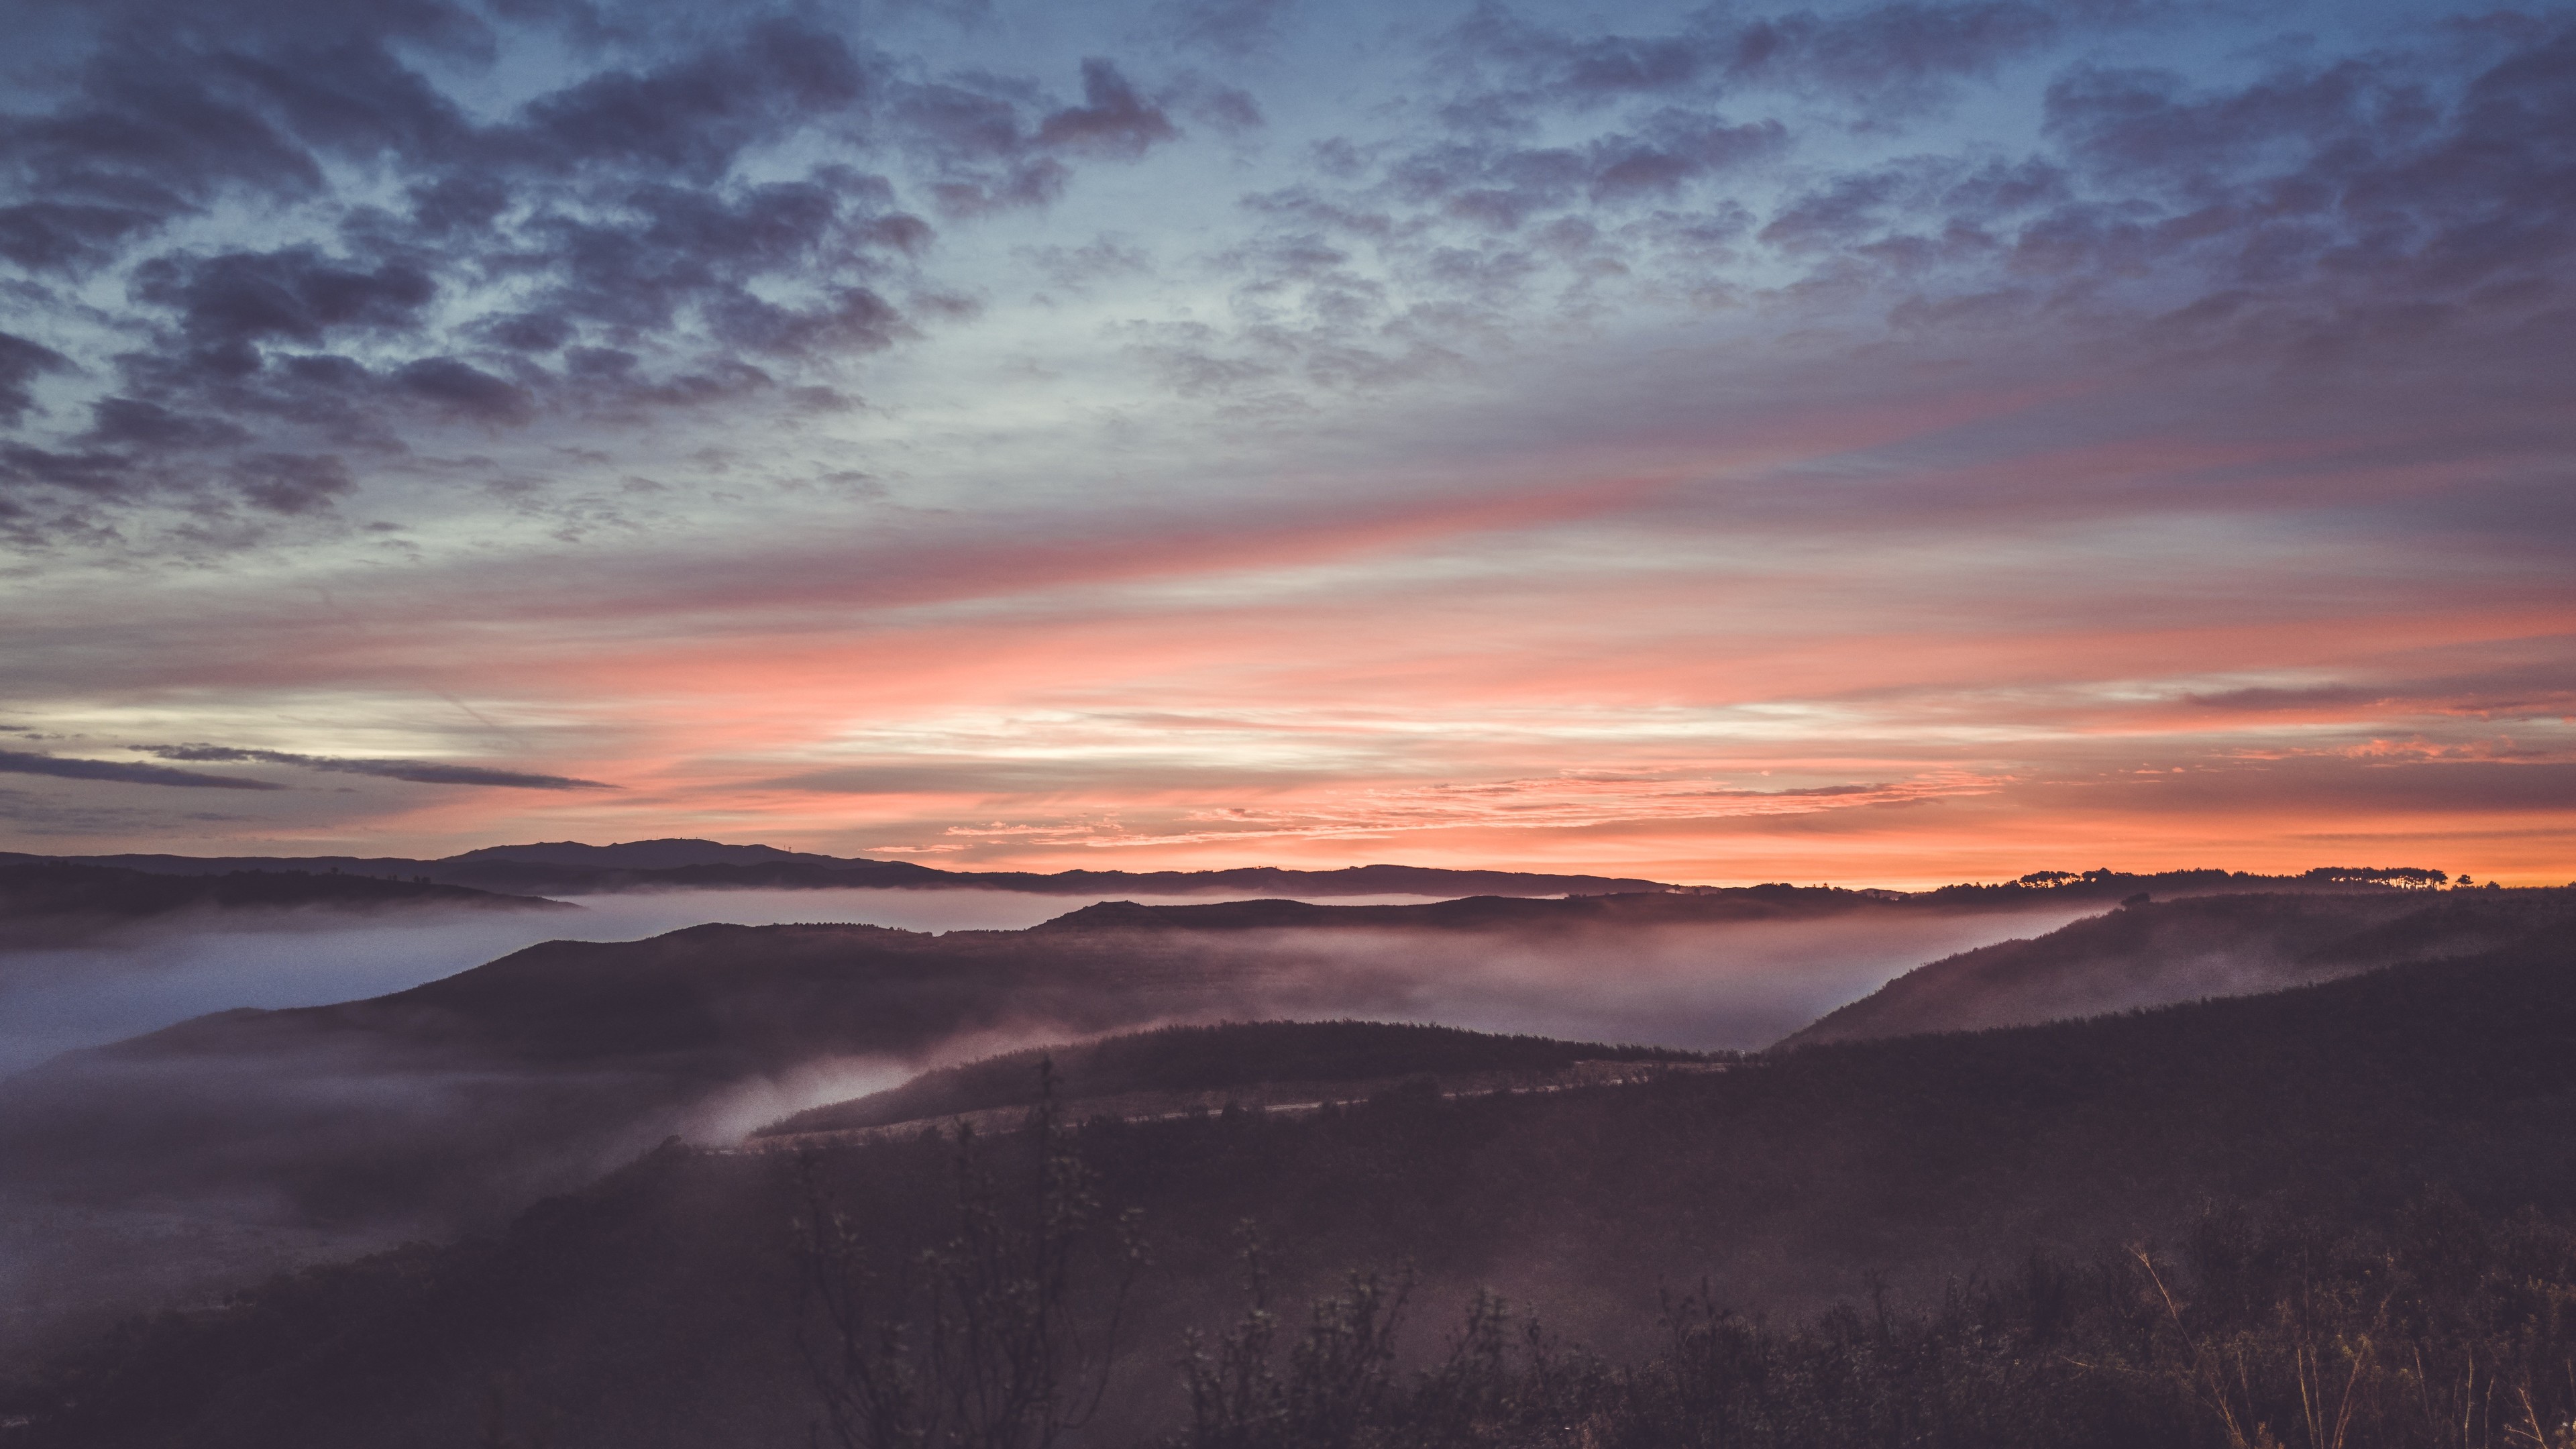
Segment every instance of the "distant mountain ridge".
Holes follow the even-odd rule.
[[[491,892],[450,884],[358,874],[288,870],[236,870],[182,875],[95,864],[0,860],[0,950],[58,944],[143,921],[202,920],[207,913],[309,911],[372,913],[430,908],[578,912],[578,907],[530,895]]]
[[[1290,898],[1407,895],[1431,898],[1597,896],[1662,893],[1759,897],[1831,889],[1844,895],[1983,906],[2035,898],[2117,900],[2135,891],[2192,895],[2260,890],[2312,892],[2376,891],[2441,882],[2446,876],[2428,870],[2325,867],[2293,876],[2219,870],[2043,872],[2004,884],[1959,884],[1914,892],[1768,884],[1746,887],[1681,886],[1642,878],[1375,864],[1320,870],[1268,867],[1190,870],[951,871],[908,862],[828,855],[686,838],[663,838],[603,845],[564,841],[484,847],[443,858],[195,856],[150,853],[76,857],[0,852],[0,866],[63,861],[166,875],[202,875],[249,871],[333,872],[462,887],[501,894],[548,895],[687,889],[977,889],[1052,895]]]
[[[1323,870],[1258,867],[1196,871],[951,872],[908,862],[853,858],[693,839],[669,838],[597,846],[571,841],[492,846],[434,860],[387,857],[198,857],[158,854],[64,857],[0,852],[0,864],[62,860],[170,875],[218,874],[246,870],[336,871],[518,894],[592,893],[660,889],[785,888],[985,889],[1039,894],[1287,896],[1418,895],[1435,897],[1596,895],[1673,889],[1664,883],[1645,879],[1378,864]]]
[[[767,864],[794,861],[830,864],[851,863],[841,859],[817,853],[789,851],[761,844],[736,845],[691,838],[663,838],[598,846],[570,841],[484,847],[444,859],[446,863],[492,860],[531,864],[628,869],[667,869],[709,865]]]

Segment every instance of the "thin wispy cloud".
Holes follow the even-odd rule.
[[[286,788],[272,782],[183,770],[138,762],[84,759],[16,751],[0,751],[0,772],[83,781],[111,782],[185,788],[265,791]]]
[[[183,761],[265,763],[419,783],[550,790],[590,790],[619,788],[602,782],[552,775],[432,761],[329,757],[272,750],[191,744],[187,745],[139,745],[131,748],[165,759]]]

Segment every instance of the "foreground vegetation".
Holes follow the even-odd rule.
[[[1625,1364],[1558,1343],[1539,1319],[1480,1289],[1432,1364],[1398,1371],[1413,1272],[1357,1272],[1290,1322],[1273,1308],[1267,1244],[1246,1224],[1241,1255],[1245,1311],[1219,1335],[1189,1334],[1178,1367],[1189,1407],[1186,1428],[1158,1437],[1164,1449],[1848,1449],[2055,1449],[2078,1445],[2118,1449],[2576,1446],[2576,1230],[2529,1209],[2496,1221],[2439,1187],[2418,1196],[2378,1230],[2266,1203],[2206,1207],[2176,1245],[2121,1244],[2075,1266],[2036,1253],[2002,1277],[1953,1283],[1931,1309],[1893,1309],[1884,1291],[1786,1328],[1736,1315],[1702,1286],[1662,1300],[1653,1348]],[[1083,1438],[1112,1385],[1128,1303],[1147,1262],[1134,1213],[1107,1215],[1078,1137],[1060,1126],[1045,1064],[1018,1179],[1001,1176],[970,1130],[955,1136],[955,1235],[887,1271],[807,1163],[797,1249],[810,1328],[803,1354],[833,1437],[847,1449],[1038,1449]]]
[[[2005,1280],[1957,1285],[1936,1311],[1903,1313],[1874,1302],[1782,1328],[1735,1315],[1701,1291],[1665,1303],[1658,1350],[1624,1365],[1554,1343],[1538,1320],[1515,1321],[1499,1299],[1479,1299],[1436,1367],[1399,1375],[1387,1345],[1407,1294],[1403,1283],[1361,1274],[1343,1294],[1315,1302],[1285,1353],[1266,1353],[1280,1329],[1264,1308],[1185,1363],[1192,1422],[1167,1442],[1182,1449],[1354,1449],[1359,1446],[1519,1449],[1844,1449],[2016,1449],[2294,1446],[2298,1449],[2476,1449],[2576,1445],[2576,1232],[2533,1215],[2486,1222],[2445,1194],[2415,1203],[2398,1230],[2385,1235],[2239,1206],[2212,1212],[2175,1252],[2134,1247],[2074,1268],[2036,1256]]]

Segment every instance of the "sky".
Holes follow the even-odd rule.
[[[0,849],[433,855],[506,841],[701,836],[974,870],[1404,863],[1907,886],[2052,869],[2418,865],[2537,885],[2576,875],[2576,9],[2380,4],[1362,5],[1290,0],[720,6],[545,0],[20,0],[0,78]]]

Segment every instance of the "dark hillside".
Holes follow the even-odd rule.
[[[1663,890],[1662,883],[1640,879],[1378,864],[1322,871],[1275,868],[1140,872],[1075,870],[1055,873],[946,871],[909,862],[848,858],[688,839],[664,839],[597,846],[572,841],[481,848],[438,860],[346,857],[194,857],[154,854],[83,858],[79,863],[165,874],[196,875],[246,870],[301,870],[426,877],[433,881],[501,892],[573,894],[666,889],[979,889],[1064,895],[1331,896],[1400,895],[1451,897],[1481,894],[1538,897]],[[41,857],[0,855],[0,861],[33,862]]]
[[[1092,934],[1130,932],[1389,929],[1461,931],[1567,932],[1606,927],[1643,927],[1808,919],[1862,912],[1886,914],[1902,910],[1901,903],[1865,892],[1783,885],[1722,891],[1597,893],[1558,899],[1484,895],[1420,904],[1357,906],[1322,905],[1281,898],[1182,905],[1144,905],[1129,901],[1104,902],[1073,911],[1031,929],[1039,932]]]
[[[1657,1048],[1566,1042],[1525,1035],[1503,1036],[1436,1026],[1336,1021],[1235,1023],[1168,1027],[1080,1045],[1026,1049],[924,1074],[898,1088],[798,1113],[760,1130],[763,1135],[848,1130],[1031,1103],[1040,1061],[1051,1062],[1062,1098],[1074,1100],[1133,1093],[1217,1090],[1278,1082],[1330,1082],[1444,1073],[1509,1071],[1548,1072],[1582,1061],[1701,1061],[1704,1054]]]
[[[1080,1139],[1109,1206],[1141,1208],[1154,1240],[1153,1272],[1136,1312],[1145,1340],[1117,1394],[1123,1429],[1167,1425],[1182,1408],[1168,1363],[1177,1330],[1229,1318],[1233,1224],[1251,1219],[1280,1246],[1275,1289],[1286,1300],[1326,1287],[1344,1266],[1414,1260],[1425,1276],[1423,1324],[1447,1323],[1468,1284],[1487,1282],[1618,1357],[1654,1347],[1657,1292],[1706,1280],[1718,1300],[1778,1314],[1803,1313],[1883,1275],[1896,1304],[1939,1305],[1950,1274],[2019,1274],[2034,1248],[2092,1257],[2142,1235],[2173,1243],[2212,1202],[2277,1203],[2342,1231],[2397,1230],[2430,1186],[2490,1218],[2525,1205],[2576,1210],[2576,948],[2554,926],[2474,957],[2412,964],[2291,991],[2041,1027],[1818,1046],[1736,1072],[1558,1093],[1447,1102],[1400,1096],[1296,1121],[1253,1114],[1087,1126]],[[278,1286],[221,1315],[166,1319],[114,1341],[20,1399],[30,1445],[385,1445],[454,1442],[472,1432],[494,1376],[513,1373],[520,1402],[560,1413],[559,1445],[712,1446],[794,1443],[806,1426],[785,1226],[794,1215],[792,1169],[778,1158],[668,1152],[527,1216],[495,1243],[387,1259]],[[939,1235],[949,1149],[926,1140],[823,1153],[820,1169],[883,1263]]]
[[[1387,895],[1453,898],[1479,895],[1528,898],[1659,893],[1783,899],[1791,895],[1906,900],[1937,909],[1989,910],[2046,900],[2117,900],[2141,890],[2163,894],[2376,890],[2443,879],[2440,872],[2416,869],[2325,868],[2290,877],[2206,869],[2137,874],[2116,871],[2042,872],[2011,883],[1949,886],[1918,893],[1766,885],[1747,887],[1677,887],[1647,879],[1375,864],[1320,871],[1270,867],[1193,871],[949,871],[910,862],[852,858],[692,839],[661,839],[597,846],[575,841],[487,847],[436,860],[353,857],[194,857],[164,854],[131,854],[78,858],[76,863],[188,876],[250,870],[325,872],[411,877],[499,892],[568,894],[681,889],[972,889],[1089,896],[1322,897]],[[0,852],[0,863],[32,862],[50,858]]]
[[[473,1211],[585,1180],[604,1160],[693,1125],[693,1114],[724,1092],[834,1061],[916,1064],[953,1039],[1082,1037],[1183,1019],[1417,1014],[1428,979],[1405,943],[1444,937],[1473,957],[1495,947],[1575,940],[1591,958],[1615,962],[1649,931],[1867,915],[1901,932],[1910,907],[1853,892],[1779,887],[1710,894],[1628,894],[1555,900],[1477,897],[1425,905],[1336,907],[1275,900],[1198,906],[1100,905],[1025,931],[911,932],[864,925],[700,926],[633,943],[546,942],[438,982],[380,998],[317,1008],[226,1012],[46,1064],[0,1091],[0,1159],[21,1189],[98,1201],[207,1190],[342,1220]]]
[[[566,1188],[664,1134],[701,1128],[734,1092],[855,1061],[880,1071],[923,1062],[950,1041],[1084,1037],[1176,1021],[1320,1016],[1418,1017],[1429,965],[1448,972],[1490,950],[1562,937],[1583,945],[1563,970],[1598,971],[1647,938],[1624,931],[1860,914],[1901,929],[1919,907],[1846,892],[1765,887],[1731,894],[1602,896],[1563,900],[1479,898],[1407,907],[1328,907],[1277,901],[1182,907],[1095,906],[1029,931],[928,934],[868,926],[703,926],[629,943],[549,942],[414,990],[325,1008],[224,1012],[104,1049],[74,1054],[11,1080],[0,1096],[0,1162],[15,1190],[99,1203],[218,1194],[301,1219],[439,1221],[512,1207],[534,1192]],[[2462,902],[2386,891],[2344,895],[2208,898],[2083,923],[2028,947],[2078,982],[2136,957],[2140,923],[2217,921],[2235,936],[2309,948],[2378,928],[2400,933],[2365,949],[2442,951],[2440,928],[2485,932],[2494,922],[2476,911],[2448,924],[2410,912],[2462,910]],[[1437,960],[1406,945],[1439,938],[1466,948]],[[1365,952],[1338,949],[1347,927],[1368,927]],[[2215,988],[2193,977],[2169,993],[2200,995]],[[1722,967],[1723,940],[1691,946]]]
[[[2131,905],[2035,939],[1998,943],[1925,965],[1783,1040],[1781,1046],[2036,1023],[2210,996],[2247,994],[2348,975],[2416,957],[2473,953],[2545,928],[2576,922],[2576,891],[2542,890],[2435,895],[2408,893],[2209,896]]]
[[[1094,1034],[1181,1015],[1260,1015],[1259,1003],[1326,985],[1291,982],[1272,992],[1268,965],[1137,946],[1127,938],[1037,937],[1028,932],[932,935],[868,926],[709,926],[630,943],[549,942],[404,993],[327,1007],[218,1013],[115,1045],[69,1055],[12,1079],[0,1100],[0,1155],[14,1187],[106,1202],[158,1195],[225,1195],[337,1221],[479,1212],[572,1184],[686,1124],[690,1110],[733,1084],[829,1059],[910,1060],[956,1035],[1007,1031]]]

